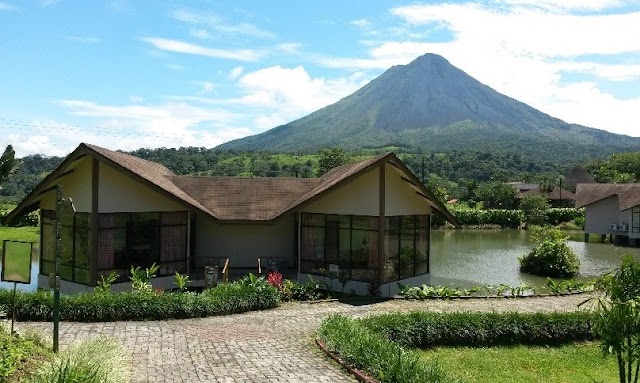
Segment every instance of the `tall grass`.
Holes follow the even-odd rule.
[[[31,383],[108,383],[123,383],[129,381],[129,368],[130,364],[121,345],[114,338],[102,337],[83,342],[75,346],[71,346],[57,355],[50,361],[44,364],[27,380]]]

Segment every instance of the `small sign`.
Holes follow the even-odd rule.
[[[329,274],[332,275],[337,276],[339,273],[339,266],[336,264],[330,264],[328,265],[329,269]]]
[[[1,281],[29,284],[31,283],[31,264],[32,248],[33,244],[31,242],[27,242],[4,240],[3,245],[2,270],[1,277]]]
[[[208,288],[217,286],[218,282],[218,266],[205,266],[205,288]]]

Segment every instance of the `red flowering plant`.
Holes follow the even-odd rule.
[[[280,290],[281,289],[283,285],[282,274],[276,271],[273,271],[268,273],[267,282]]]

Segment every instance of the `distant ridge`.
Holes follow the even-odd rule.
[[[354,93],[307,116],[256,135],[220,144],[219,149],[264,150],[275,152],[308,152],[336,145],[347,149],[375,148],[393,146],[414,150],[437,151],[465,150],[498,151],[514,151],[552,160],[605,157],[610,153],[640,149],[640,139],[564,122],[494,90],[452,65],[444,57],[427,53],[406,65],[394,66]]]

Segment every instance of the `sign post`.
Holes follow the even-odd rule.
[[[31,280],[31,260],[33,245],[31,242],[4,240],[3,245],[2,270],[0,280],[14,283],[13,291],[11,334],[14,334],[14,328],[16,312],[16,292],[18,283],[25,284],[30,284]]]
[[[57,184],[56,191],[56,215],[54,223],[55,227],[55,260],[54,273],[49,276],[49,284],[54,290],[53,315],[53,350],[56,354],[59,350],[59,332],[60,310],[60,279],[61,257],[62,244],[61,237],[63,222],[66,227],[73,227],[75,211],[71,198],[62,198],[62,187]]]

